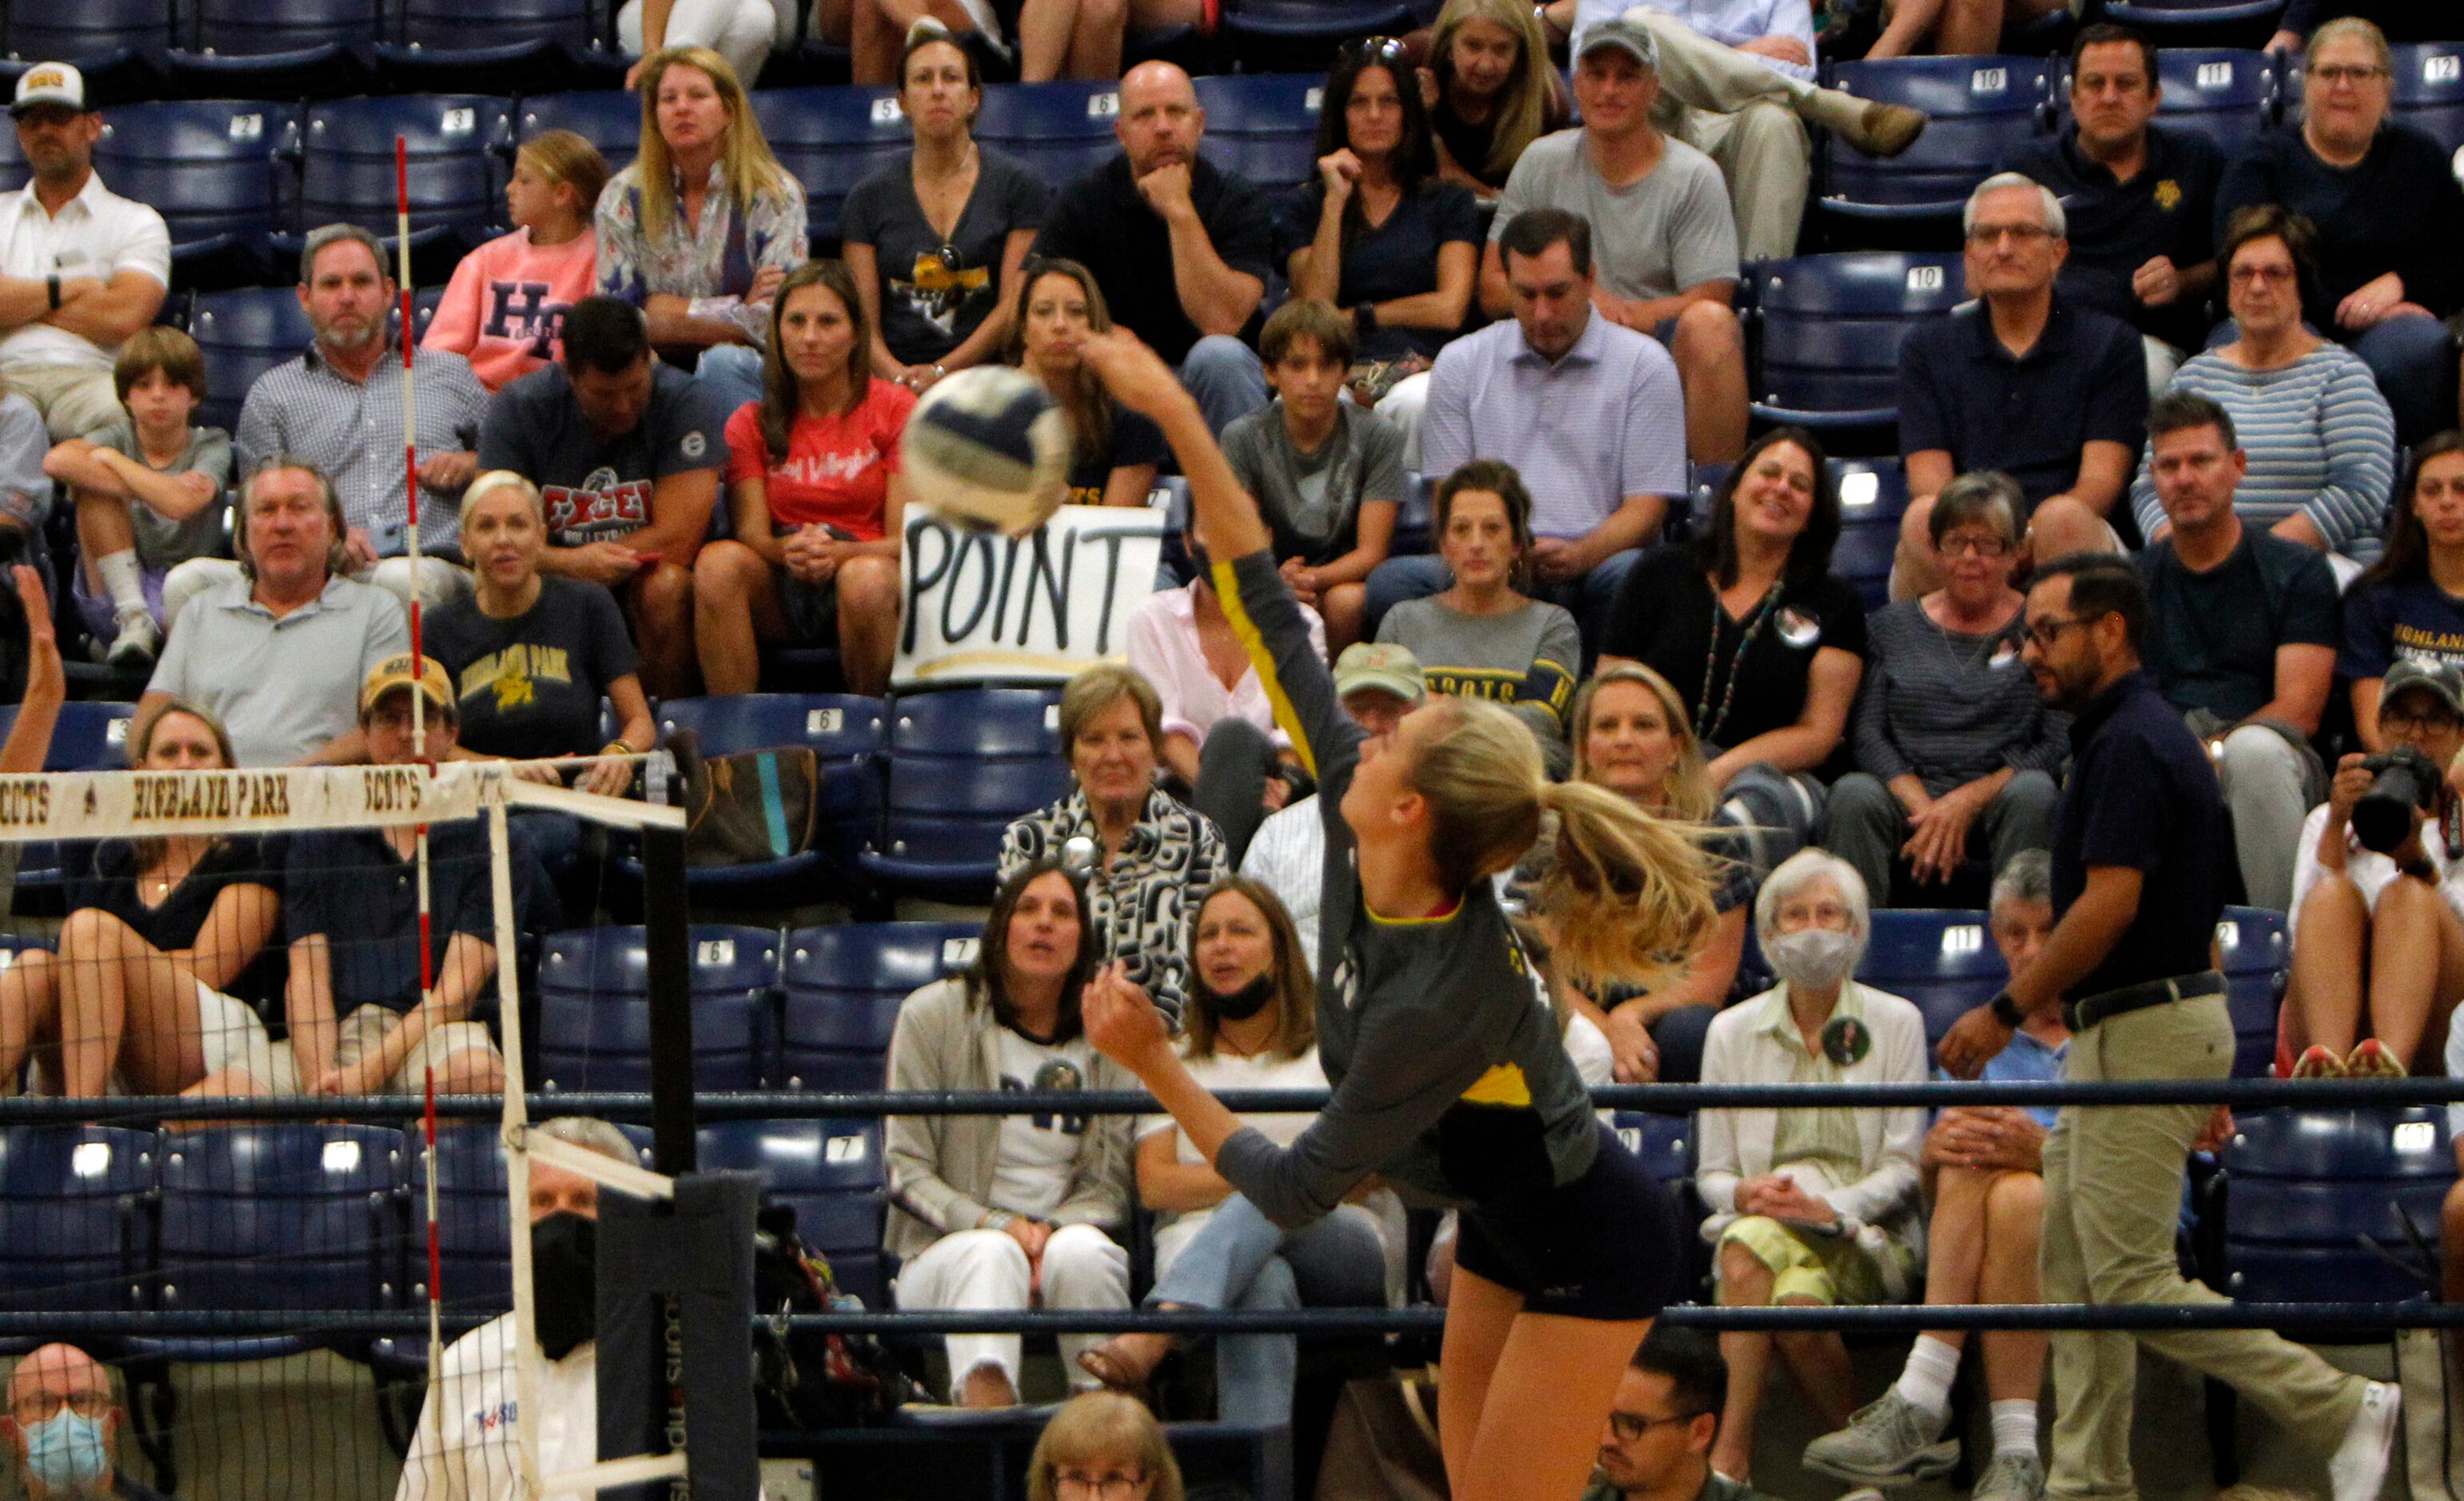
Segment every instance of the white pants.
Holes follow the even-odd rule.
[[[7,372],[8,388],[27,397],[44,417],[49,434],[55,443],[82,437],[93,430],[125,421],[111,370],[71,366],[45,366],[17,368]]]
[[[1645,24],[1659,44],[1661,91],[1658,123],[1711,157],[1721,166],[1729,190],[1742,258],[1785,258],[1794,254],[1810,179],[1811,141],[1798,115],[1800,101],[1815,93],[1815,85],[1789,77],[1728,46],[1704,37],[1677,18],[1639,5],[1626,11],[1626,19]]]
[[[704,46],[719,53],[736,70],[744,88],[752,89],[770,54],[794,42],[796,16],[792,0],[674,0],[664,37],[668,46]],[[642,0],[627,0],[618,12],[619,45],[627,56],[643,55]]]
[[[165,576],[163,589],[164,621],[166,629],[175,624],[181,610],[197,595],[225,582],[241,577],[240,564],[231,559],[198,558],[177,564]],[[420,570],[422,611],[433,611],[473,593],[474,581],[468,570],[440,558],[423,557]],[[363,580],[385,589],[407,604],[411,591],[412,569],[408,557],[382,558]]]
[[[1129,1308],[1129,1254],[1101,1229],[1078,1224],[1054,1229],[1042,1257],[1040,1299],[1023,1248],[1009,1233],[995,1229],[965,1230],[946,1235],[906,1264],[894,1286],[896,1303],[902,1310],[1026,1310],[1040,1302],[1046,1309],[1121,1310]],[[1022,1338],[1004,1335],[954,1335],[946,1338],[953,1401],[962,1393],[968,1374],[986,1365],[997,1367],[1019,1388]],[[1097,1335],[1063,1335],[1058,1338],[1060,1357],[1073,1390],[1089,1389],[1098,1384],[1079,1368],[1077,1356],[1105,1338]]]
[[[2238,860],[2249,903],[2280,911],[2289,908],[2300,834],[2309,807],[2307,760],[2279,733],[2263,726],[2248,725],[2233,729],[2224,740],[2218,764],[2224,796],[2232,819]]]

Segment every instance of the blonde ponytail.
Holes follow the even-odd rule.
[[[1698,826],[1659,818],[1618,794],[1588,782],[1544,785],[1540,803],[1556,817],[1553,859],[1537,893],[1537,905],[1555,916],[1557,956],[1561,969],[1595,986],[1612,982],[1648,988],[1683,967],[1707,943],[1718,916],[1713,898],[1712,859],[1700,843]]]
[[[1551,919],[1551,939],[1560,971],[1592,986],[1614,982],[1647,985],[1685,963],[1706,943],[1716,919],[1711,860],[1691,825],[1662,820],[1604,788],[1586,783],[1547,783],[1538,746],[1528,728],[1506,709],[1484,700],[1439,700],[1452,722],[1427,738],[1410,779],[1431,811],[1430,846],[1441,884],[1452,893],[1516,864],[1543,836],[1544,815],[1554,815],[1555,831],[1532,904]]]

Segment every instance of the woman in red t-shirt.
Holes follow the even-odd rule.
[[[836,637],[849,691],[879,696],[887,686],[899,613],[900,503],[893,493],[899,436],[916,399],[911,390],[869,375],[869,333],[847,269],[836,260],[806,263],[786,275],[774,303],[762,400],[737,408],[725,428],[731,454],[726,471],[734,538],[706,545],[695,562],[696,641],[706,691],[714,695],[756,690],[760,642],[823,643]]]

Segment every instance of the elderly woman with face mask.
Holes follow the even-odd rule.
[[[1913,1105],[1887,1108],[1705,1109],[1698,1116],[1699,1191],[1712,1213],[1703,1232],[1716,1243],[1717,1299],[1726,1306],[1868,1304],[1904,1297],[1915,1283],[1924,1237],[1919,1194],[1923,1112]],[[1764,882],[1755,903],[1756,936],[1779,985],[1723,1012],[1710,1024],[1701,1074],[1705,1084],[1921,1082],[1925,1077],[1925,1025],[1912,1002],[1859,985],[1851,977],[1871,932],[1866,886],[1852,865],[1816,848],[1784,860]],[[1731,1374],[1727,1408],[1711,1457],[1715,1470],[1741,1481],[1749,1474],[1757,1409],[1774,1345],[1786,1359],[1819,1417],[1832,1428],[1845,1425],[1854,1404],[1851,1367],[1839,1335],[1731,1332],[1720,1337]]]

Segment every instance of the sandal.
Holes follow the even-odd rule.
[[[1077,1361],[1080,1368],[1110,1390],[1133,1397],[1142,1403],[1150,1401],[1150,1385],[1154,1373],[1154,1366],[1140,1367],[1127,1353],[1120,1339],[1112,1338],[1080,1352]]]

